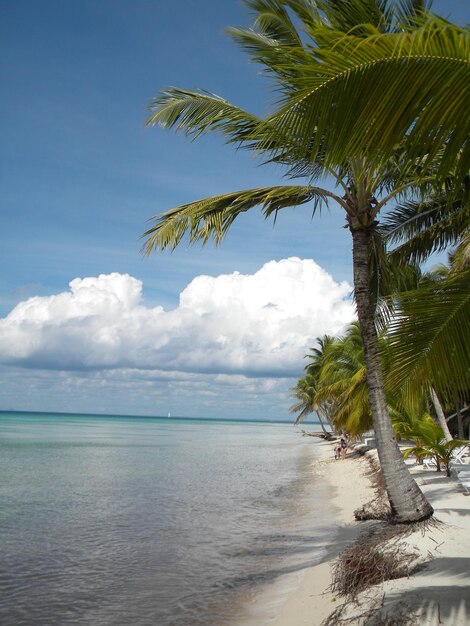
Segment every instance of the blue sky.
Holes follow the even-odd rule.
[[[25,346],[40,340],[29,332],[15,338],[22,345],[8,348],[14,357],[3,358],[0,409],[56,410],[159,414],[225,417],[285,417],[290,402],[288,390],[303,367],[302,356],[316,335],[339,329],[350,317],[349,297],[351,278],[350,242],[341,212],[333,207],[312,222],[307,208],[284,212],[274,228],[254,212],[239,220],[221,247],[183,249],[146,258],[141,256],[139,238],[151,216],[186,201],[236,189],[282,183],[280,170],[259,167],[248,154],[224,145],[219,137],[208,137],[193,143],[183,137],[144,125],[150,100],[159,90],[169,85],[210,90],[259,115],[266,112],[272,99],[268,83],[222,31],[226,25],[249,25],[247,10],[237,0],[183,0],[177,3],[161,0],[0,0],[1,144],[2,228],[0,294],[0,317],[6,317],[19,305],[15,315],[28,325],[47,318],[57,333],[46,338],[56,349],[43,347],[24,359]],[[284,318],[268,319],[239,299],[254,287],[267,295],[259,303],[262,311],[281,306],[272,290],[279,280],[285,287],[283,310],[287,310],[289,298],[310,314],[323,305],[330,322],[320,316],[314,325],[289,317],[297,332],[291,339],[294,357],[269,365],[270,349],[283,354],[284,347],[273,347],[267,328],[284,328]],[[163,312],[152,341],[165,334],[167,348],[156,361],[143,353],[145,324],[151,324],[158,306]],[[227,300],[244,320],[264,320],[257,336],[240,335],[238,318],[217,328]],[[86,333],[98,333],[99,341],[89,346],[75,326],[63,331],[71,307],[75,320],[100,318]],[[458,21],[465,19],[463,1],[435,2],[434,7]],[[314,302],[298,284],[313,272],[320,287]],[[217,335],[205,336],[195,312],[216,319]],[[113,279],[76,284],[76,295],[71,297],[70,281],[109,274]],[[213,344],[234,355],[242,344],[246,348],[224,364],[221,355],[214,356]],[[121,298],[111,320],[107,318],[107,302]],[[93,292],[104,308],[98,312],[87,306]],[[90,358],[97,344],[103,350],[100,358]],[[190,321],[180,298],[191,303]],[[129,323],[124,331],[120,325],[125,310]],[[287,264],[280,261],[294,257],[302,260]],[[253,346],[253,366],[247,363]],[[197,277],[220,277],[215,282]],[[113,355],[104,353],[112,343]]]

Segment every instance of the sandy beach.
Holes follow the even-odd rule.
[[[331,500],[336,514],[332,522],[337,528],[335,540],[329,547],[321,563],[308,569],[294,592],[287,597],[271,624],[275,626],[320,626],[333,612],[343,607],[331,623],[363,625],[382,624],[416,624],[420,626],[464,626],[470,624],[470,496],[465,495],[457,480],[407,461],[412,473],[434,508],[435,512],[433,521],[409,533],[400,542],[406,550],[417,555],[414,564],[419,564],[418,570],[410,576],[376,585],[359,595],[356,602],[347,601],[344,597],[335,597],[331,591],[332,567],[340,552],[362,534],[381,526],[382,522],[357,522],[354,518],[354,510],[374,498],[375,494],[369,478],[370,468],[367,458],[353,453],[344,461],[333,460],[332,444],[321,443],[324,459],[316,462],[312,470],[315,474],[321,473],[331,486]],[[373,457],[377,454],[371,450],[368,454]]]

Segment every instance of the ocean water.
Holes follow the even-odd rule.
[[[329,530],[326,487],[308,471],[318,449],[313,438],[303,438],[288,424],[61,415],[0,413],[0,623],[4,626],[221,626],[250,623],[247,608],[257,595],[319,559]]]

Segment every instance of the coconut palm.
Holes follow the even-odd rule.
[[[306,366],[306,375],[298,380],[297,384],[291,389],[292,395],[298,400],[288,409],[292,413],[296,413],[295,425],[297,425],[306,419],[310,414],[315,413],[325,434],[327,433],[324,425],[324,421],[331,424],[331,409],[330,402],[324,399],[319,402],[318,395],[319,381],[321,374],[323,364],[330,345],[334,342],[334,338],[328,335],[316,338],[318,347],[312,348],[307,358],[311,359],[310,364]]]
[[[317,401],[317,394],[316,381],[313,375],[307,374],[298,380],[296,384],[291,390],[291,395],[298,400],[288,409],[292,413],[296,413],[295,425],[297,425],[305,420],[310,414],[315,413],[318,419],[323,432],[326,438],[330,438],[331,432],[326,429],[324,422],[329,423],[329,418],[324,406]]]
[[[355,297],[365,355],[367,384],[379,456],[395,521],[410,522],[431,516],[433,510],[408,472],[398,448],[387,411],[376,328],[374,322],[374,303],[370,294],[369,257],[376,235],[377,215],[395,196],[405,196],[413,189],[422,194],[429,191],[436,172],[427,178],[429,164],[440,154],[438,174],[445,172],[453,155],[453,168],[458,172],[466,152],[454,148],[461,141],[461,128],[455,129],[454,108],[442,105],[442,87],[436,83],[436,101],[423,76],[430,76],[428,85],[434,86],[433,59],[441,77],[445,67],[447,86],[457,85],[466,93],[460,61],[464,39],[461,29],[419,13],[420,2],[391,3],[384,0],[352,0],[348,3],[330,0],[246,0],[256,17],[254,29],[231,29],[231,34],[274,80],[282,98],[273,114],[261,119],[212,94],[175,89],[163,90],[153,101],[148,124],[174,128],[194,137],[215,130],[232,142],[287,167],[287,177],[305,177],[305,184],[268,187],[233,192],[192,202],[170,210],[155,218],[155,224],[146,233],[145,252],[175,247],[188,235],[190,243],[222,240],[237,216],[258,205],[267,219],[285,208],[310,203],[314,211],[329,199],[343,209],[352,236]],[[379,95],[389,81],[396,87],[401,78],[411,81],[392,107],[388,92],[384,101]],[[368,73],[371,65],[379,68],[366,91],[361,91],[362,114],[357,111],[358,99],[354,83],[363,84],[361,72]],[[424,102],[431,117],[439,120],[439,132],[431,132],[431,125],[418,116]],[[314,184],[327,175],[332,177],[339,192]],[[351,94],[359,123],[346,114]],[[412,135],[419,142],[400,150],[396,146]],[[404,62],[404,55],[407,59],[426,58],[424,65]],[[459,107],[465,98],[459,93],[456,100]],[[389,149],[392,131],[394,135],[394,150]],[[448,115],[447,125],[441,120]],[[384,129],[383,118],[389,121]]]
[[[331,408],[330,418],[337,428],[346,431],[352,436],[358,436],[372,427],[372,419],[366,378],[364,353],[359,325],[353,322],[348,328],[343,336],[338,338],[331,343],[325,355],[320,374],[317,395],[317,400],[330,403]]]

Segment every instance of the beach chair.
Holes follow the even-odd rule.
[[[427,469],[432,469],[436,470],[437,466],[437,464],[436,460],[432,457],[425,457],[427,458],[423,458],[423,466]]]
[[[455,453],[455,454],[452,459],[451,463],[453,464],[457,464],[466,465],[468,460],[468,459],[465,458],[469,456],[469,445],[465,445],[459,448],[456,448]]]

